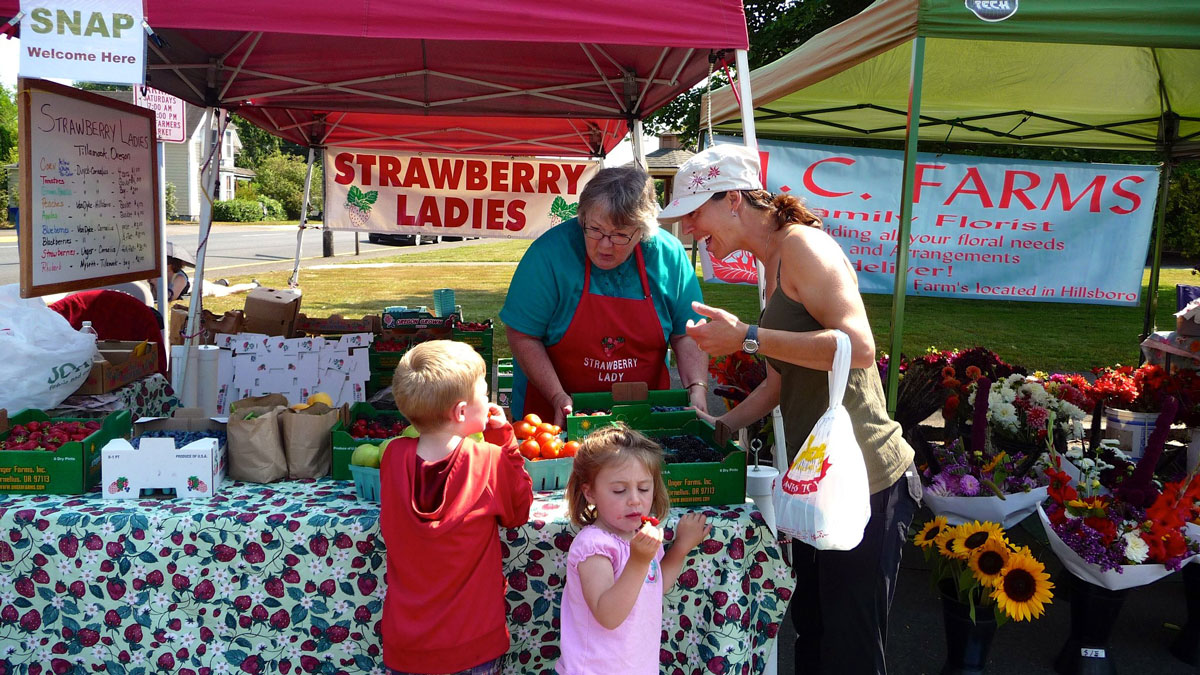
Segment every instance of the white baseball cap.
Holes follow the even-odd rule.
[[[732,144],[718,144],[706,149],[687,160],[676,174],[670,201],[657,217],[661,223],[671,223],[699,208],[716,193],[739,190],[759,190],[763,188],[760,176],[760,164],[758,154],[744,145]]]

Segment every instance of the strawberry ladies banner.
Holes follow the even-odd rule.
[[[914,217],[909,238],[908,274],[905,286],[909,295],[1127,305],[1138,304],[1159,179],[1157,166],[1065,163],[920,153],[914,180]],[[824,230],[838,241],[858,273],[862,293],[893,293],[903,156],[901,152],[759,140],[766,187],[773,192],[790,192],[800,197],[823,222]],[[756,284],[754,259],[746,252],[737,252],[720,261],[705,254],[702,258],[706,280]],[[727,138],[717,142],[742,142]]]
[[[534,239],[551,227],[576,215],[580,190],[599,169],[599,162],[484,156],[417,154],[330,147],[325,152],[325,222],[330,229],[435,235]]]

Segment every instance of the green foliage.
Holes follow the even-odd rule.
[[[1192,259],[1200,257],[1200,163],[1192,162],[1174,168],[1171,175],[1164,226],[1164,249],[1178,252]]]
[[[133,87],[130,85],[110,84],[76,81],[71,85],[75,88],[88,91],[130,91]]]
[[[252,181],[237,181],[235,185],[235,199],[243,199],[252,201],[256,201],[261,197],[257,185]]]
[[[213,222],[255,222],[264,220],[263,205],[256,201],[238,199],[213,202]]]
[[[0,161],[7,163],[16,162],[18,137],[17,133],[18,125],[18,116],[14,90],[0,84]],[[6,182],[7,175],[0,177],[0,183]]]
[[[165,188],[165,200],[166,216],[167,220],[175,220],[179,218],[177,191],[175,184],[171,182],[167,182]]]
[[[237,129],[238,135],[243,145],[235,160],[236,166],[258,170],[263,161],[276,154],[293,155],[306,158],[307,150],[295,144],[285,141],[254,125],[248,121],[234,114],[231,118]]]
[[[265,196],[259,196],[256,201],[263,207],[265,212],[264,220],[282,220],[286,219],[286,212],[283,206],[278,200]]]
[[[748,65],[753,69],[774,61],[790,52],[818,33],[857,14],[871,4],[871,0],[806,0],[800,3],[793,0],[748,0],[743,3],[749,37]],[[685,147],[696,147],[701,125],[700,101],[704,87],[698,87],[678,97],[646,119],[646,129],[653,134],[678,132]],[[714,89],[729,82],[717,64],[714,68]],[[731,73],[734,69],[734,55],[731,51],[725,55]]]
[[[304,184],[307,167],[306,159],[295,155],[275,154],[264,159],[256,170],[257,175],[254,181],[258,194],[277,200],[282,204],[288,219],[298,219],[302,208],[304,193]],[[321,212],[323,203],[323,183],[320,166],[315,164],[313,169],[310,212]]]

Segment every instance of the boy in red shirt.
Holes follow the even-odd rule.
[[[387,446],[381,462],[381,528],[387,547],[387,586],[382,623],[384,663],[393,673],[499,675],[501,658],[509,649],[501,549],[497,525],[511,528],[526,524],[532,500],[532,485],[511,426],[500,408],[488,402],[484,361],[468,344],[437,339],[420,344],[405,354],[395,372],[392,389],[398,408],[420,433],[419,438],[397,438]],[[484,441],[474,441],[468,436],[483,431]]]

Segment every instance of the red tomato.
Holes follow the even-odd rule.
[[[532,437],[536,434],[536,428],[531,424],[522,420],[513,424],[514,435],[519,439],[528,439]]]
[[[547,432],[542,432],[537,434],[534,438],[539,445],[544,448],[548,446],[557,439],[554,435]]]
[[[541,452],[541,448],[537,441],[531,439],[525,441],[519,446],[519,450],[522,455],[531,460],[539,459]]]
[[[560,455],[563,457],[575,457],[580,445],[578,441],[569,441],[564,445]]]
[[[543,422],[537,425],[536,424],[537,433],[548,433],[552,435],[557,435],[560,430],[557,430],[557,427],[549,423]]]
[[[555,459],[559,457],[561,452],[561,441],[555,441],[548,446],[541,447],[541,455],[543,459]]]
[[[536,426],[542,423],[541,418],[535,414],[531,413],[524,416],[524,421]]]

